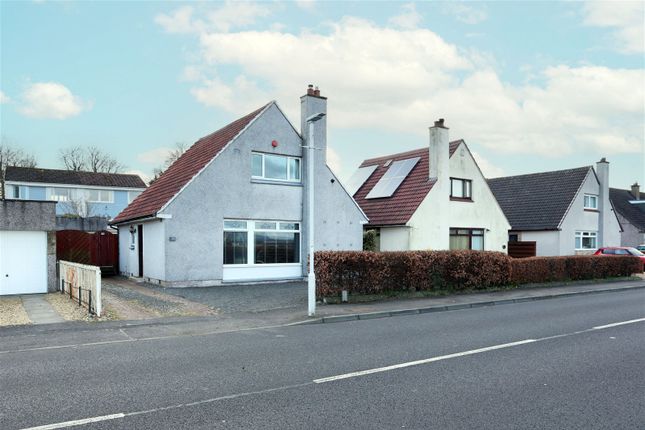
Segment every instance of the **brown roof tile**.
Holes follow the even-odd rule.
[[[354,198],[369,219],[369,225],[377,226],[386,225],[403,225],[407,223],[435,183],[429,179],[429,147],[386,156],[365,160],[360,167],[379,165],[364,184],[354,193]],[[383,165],[388,160],[396,161],[408,159],[420,156],[419,161],[393,194],[389,197],[372,199],[366,199],[367,195],[386,172],[388,168]],[[451,157],[463,140],[450,142],[449,153]]]
[[[233,122],[213,133],[198,140],[155,181],[114,219],[112,223],[120,223],[126,221],[154,215],[177,194],[196,175],[214,158],[246,127],[263,111],[273,102],[264,106]]]

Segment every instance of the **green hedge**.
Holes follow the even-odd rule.
[[[322,251],[316,253],[315,268],[317,283],[317,296],[322,297],[331,297],[345,290],[355,294],[377,294],[388,291],[413,291],[470,290],[485,289],[490,287],[561,281],[593,279],[627,276],[643,271],[643,266],[639,258],[626,256],[606,257],[590,256],[552,257],[538,257],[522,259],[513,259],[502,253],[475,251],[414,251],[392,252],[348,251]]]

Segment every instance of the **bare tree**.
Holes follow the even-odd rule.
[[[35,156],[26,152],[20,148],[16,148],[9,144],[3,135],[0,144],[0,198],[5,199],[5,175],[7,166],[30,167],[36,167],[37,163]]]
[[[86,170],[87,166],[84,148],[77,146],[73,147],[65,148],[60,150],[59,156],[64,165],[67,170],[74,171],[82,171]]]
[[[76,171],[86,171],[106,173],[120,173],[125,167],[109,154],[94,146],[85,148],[80,146],[75,146],[60,150],[60,159],[67,170]]]
[[[176,161],[185,153],[188,148],[187,144],[183,142],[176,142],[174,147],[168,154],[165,160],[163,165],[154,169],[153,173],[153,177],[150,181],[150,185],[156,180]]]

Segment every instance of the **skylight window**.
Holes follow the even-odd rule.
[[[355,172],[350,178],[347,183],[346,187],[349,194],[353,196],[369,178],[378,166],[376,165],[358,168]]]
[[[398,188],[420,159],[420,157],[416,157],[410,159],[395,161],[390,166],[383,176],[369,193],[366,197],[368,199],[390,197]]]

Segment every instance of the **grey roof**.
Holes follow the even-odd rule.
[[[641,231],[645,231],[645,212],[628,201],[632,200],[645,200],[645,193],[638,193],[641,195],[637,196],[632,194],[631,190],[627,190],[610,188],[609,193],[612,204],[615,210]]]
[[[101,173],[35,168],[8,166],[6,170],[5,179],[7,181],[52,184],[61,184],[126,188],[147,188],[144,182],[137,174],[123,174]]]
[[[487,180],[490,187],[511,225],[512,230],[520,231],[535,230],[557,230],[561,222],[592,166],[588,166],[579,168],[491,179]]]

